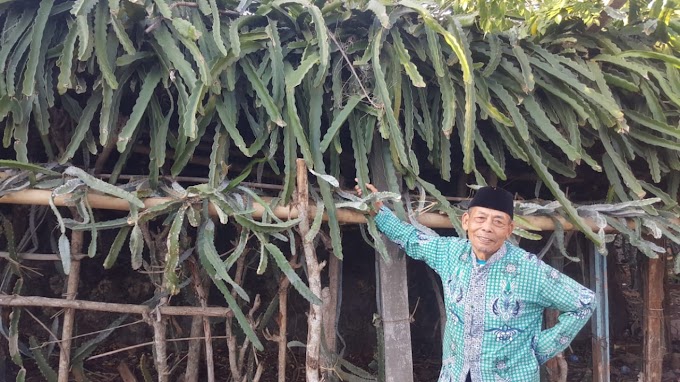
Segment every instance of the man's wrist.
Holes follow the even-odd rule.
[[[384,206],[384,204],[376,205],[374,204],[365,212],[369,215],[373,217],[377,216],[380,213]]]

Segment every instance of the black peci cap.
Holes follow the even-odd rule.
[[[506,213],[513,219],[514,214],[513,195],[509,192],[501,188],[486,186],[478,190],[468,207],[469,208],[475,207],[475,206],[488,208]]]

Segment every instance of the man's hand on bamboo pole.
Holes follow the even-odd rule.
[[[377,213],[382,207],[383,206],[383,202],[379,200],[376,200],[373,204],[373,209],[368,212],[370,215],[375,216]],[[370,183],[366,183],[365,186],[371,193],[377,193],[378,191],[376,187]],[[358,178],[354,178],[358,185],[355,186],[355,190],[358,196],[361,197],[363,193],[362,189],[358,183]]]

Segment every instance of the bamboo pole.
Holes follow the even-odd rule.
[[[67,308],[64,316],[61,340],[59,344],[60,348],[60,353],[58,375],[58,382],[68,382],[70,371],[70,356],[72,340],[72,334],[75,321],[75,309]],[[67,301],[74,301],[77,291],[79,281],[80,261],[72,260],[68,277],[66,297]],[[82,237],[82,232],[78,232]]]
[[[595,295],[596,309],[591,319],[592,345],[593,382],[611,382],[610,357],[609,313],[607,257],[599,253],[595,245],[591,243],[588,243],[590,250],[587,252],[589,256],[590,280],[590,288],[594,291]]]
[[[98,302],[79,300],[68,300],[53,298],[33,296],[7,295],[0,295],[0,306],[11,307],[40,307],[70,309],[96,311],[126,314],[150,315],[154,308],[144,305],[140,305]],[[159,310],[161,315],[174,316],[193,316],[197,315],[209,317],[225,317],[232,311],[228,308],[214,307],[174,306],[162,306],[155,308]]]
[[[326,351],[322,354],[324,369],[323,374],[323,381],[336,382],[339,380],[334,370],[333,357],[337,352],[337,326],[338,306],[339,288],[341,288],[340,277],[341,268],[340,267],[340,260],[331,252],[328,260],[328,286],[323,288],[321,293],[322,305],[323,339]]]
[[[164,318],[161,314],[157,313],[154,318],[153,314],[150,318],[154,333],[154,341],[153,341],[155,361],[158,377],[158,382],[168,382],[170,375],[170,369],[168,365],[167,352],[167,326]],[[162,304],[168,302],[166,301],[160,300]]]
[[[287,344],[288,307],[288,297],[290,284],[290,280],[285,275],[281,275],[279,282],[278,296],[279,300],[279,318],[278,322],[279,326],[279,334],[276,336],[271,336],[271,339],[277,342],[278,348],[278,360],[277,364],[278,372],[278,382],[285,382],[286,378],[287,353],[288,349]],[[297,251],[289,261],[291,267],[295,269],[299,267],[298,261],[299,253]]]
[[[193,316],[192,319],[190,331],[190,337],[194,339],[188,341],[189,342],[186,359],[187,358],[186,368],[184,374],[184,382],[198,382],[202,344],[201,340],[195,338],[202,337],[203,331],[203,317],[199,316]]]
[[[58,373],[58,382],[68,382],[70,371],[70,360],[72,340],[73,329],[75,322],[75,309],[67,308],[64,314],[61,341],[59,344],[60,348],[60,353]],[[75,300],[78,290],[80,266],[80,260],[71,259],[67,285],[66,300]],[[82,249],[84,236],[82,231],[73,231],[71,237],[70,249],[71,253],[81,253]],[[74,210],[74,215],[77,214]]]
[[[278,382],[285,382],[286,378],[287,339],[287,310],[288,292],[290,281],[287,277],[283,276],[280,281],[278,294],[279,302],[279,333],[276,339],[278,347],[278,360],[277,364],[278,372]]]
[[[61,258],[59,254],[48,254],[26,253],[17,253],[18,258],[22,260],[37,261],[61,261]],[[72,254],[72,259],[79,261],[87,257],[87,255],[77,254]],[[0,258],[7,259],[11,259],[9,252],[0,251]]]
[[[325,305],[324,310],[324,316],[325,338],[328,351],[332,353],[336,353],[337,343],[336,339],[337,323],[337,314],[339,289],[342,287],[340,280],[340,271],[341,273],[340,261],[336,256],[330,253],[328,262],[329,266],[328,271],[329,282],[328,293],[328,302],[324,301]]]
[[[299,226],[299,231],[302,241],[305,260],[307,264],[307,273],[310,291],[317,297],[321,297],[321,285],[320,274],[324,264],[319,264],[312,240],[307,239],[307,235],[310,229],[308,213],[309,201],[308,189],[307,168],[303,159],[297,159],[297,200],[299,208],[300,221]],[[320,369],[320,349],[322,318],[322,306],[310,303],[310,307],[308,317],[308,331],[306,349],[306,382],[318,382],[320,379],[319,373]]]
[[[26,189],[0,197],[0,204],[49,205],[50,190]],[[573,224],[560,216],[524,216],[523,219],[534,228],[526,227],[517,221],[516,227],[537,231],[552,231],[556,228],[553,219],[559,221],[565,231],[576,230]],[[129,203],[123,199],[93,193],[89,193],[87,197],[92,208],[125,211],[129,211]],[[452,223],[446,215],[438,213],[423,213],[417,217],[419,223],[431,228],[453,228]],[[336,214],[339,222],[345,224],[363,224],[367,222],[363,213],[357,211],[345,209],[337,209]],[[299,210],[293,206],[278,206],[272,210],[276,216],[282,219],[293,219],[299,217]],[[144,203],[147,208],[173,200],[169,198],[154,197],[144,199]],[[70,193],[55,197],[55,206],[68,206],[67,200],[71,197]],[[253,218],[262,218],[264,210],[263,206],[257,203],[253,203]],[[600,230],[592,219],[583,219],[586,224],[595,231]],[[314,205],[309,205],[309,214],[314,214],[316,209]],[[616,232],[612,227],[608,226],[604,228],[606,232]],[[212,215],[217,213],[211,204],[209,208]],[[634,223],[629,221],[629,228],[635,228]],[[263,200],[269,202],[272,198],[264,196]],[[329,219],[324,213],[324,220]],[[680,219],[673,220],[680,224]]]
[[[202,327],[205,338],[205,347],[206,363],[208,382],[214,382],[215,380],[214,362],[212,342],[212,334],[208,317],[203,316],[201,317],[202,323]],[[198,267],[194,259],[193,259],[188,263],[192,276],[194,289],[200,303],[201,307],[206,308],[207,306],[208,294],[206,289]]]

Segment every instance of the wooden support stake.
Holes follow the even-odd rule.
[[[73,328],[75,321],[75,309],[67,309],[64,314],[62,333],[60,345],[60,355],[58,373],[58,382],[68,382],[70,371],[70,358]],[[80,266],[80,261],[73,259],[72,258],[67,283],[66,300],[74,301],[76,298],[78,290]],[[83,231],[73,231],[70,245],[71,253],[81,253],[83,244]]]
[[[413,368],[410,327],[410,319],[406,265],[407,263],[406,256],[400,251],[398,246],[384,238],[391,261],[386,263],[378,252],[375,253],[376,269],[376,289],[378,304],[378,310],[383,324],[383,335],[385,382],[413,382]],[[375,136],[373,143],[373,151],[370,158],[371,165],[372,181],[379,190],[388,190],[385,165],[382,155],[380,136]]]
[[[662,336],[664,321],[663,307],[664,291],[664,287],[665,259],[663,255],[655,259],[647,258],[646,279],[643,286],[644,290],[643,328],[644,332],[643,353],[643,380],[646,382],[661,382],[663,372],[662,369],[663,358],[666,352],[663,346]]]
[[[591,287],[595,293],[597,307],[591,319],[592,331],[593,335],[592,340],[593,382],[610,382],[610,349],[609,326],[608,286],[607,269],[607,261],[606,257],[598,252],[594,245],[590,244],[590,279]]]
[[[307,169],[305,162],[301,159],[297,159],[297,196],[298,208],[300,220],[299,229],[302,240],[303,250],[307,267],[307,273],[309,284],[309,288],[314,295],[320,298],[321,294],[321,285],[320,274],[324,264],[319,264],[314,247],[313,240],[306,237],[310,229],[308,210],[309,207]],[[320,349],[322,318],[322,306],[310,303],[310,310],[308,316],[308,332],[306,350],[306,382],[318,382],[320,379],[319,373],[320,369]]]

